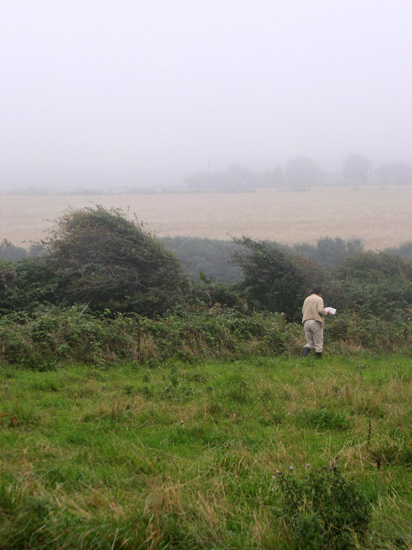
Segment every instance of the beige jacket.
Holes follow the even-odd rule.
[[[305,299],[302,309],[303,318],[302,319],[302,324],[307,320],[313,319],[319,321],[324,325],[324,318],[327,314],[324,308],[324,302],[322,298],[316,294],[313,294]]]

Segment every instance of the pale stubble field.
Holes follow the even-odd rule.
[[[76,209],[97,204],[109,208],[120,208],[144,223],[145,229],[160,237],[167,236],[187,236],[227,240],[244,235],[257,239],[267,239],[287,244],[304,243],[315,244],[319,237],[340,237],[344,239],[360,238],[366,249],[381,250],[388,247],[397,246],[412,239],[412,187],[382,188],[321,188],[305,191],[276,190],[251,193],[171,194],[102,194],[92,195],[70,194],[0,194],[0,239],[8,238],[14,245],[27,247],[32,243],[43,239],[56,220],[69,208]]]

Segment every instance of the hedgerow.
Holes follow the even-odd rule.
[[[4,316],[0,319],[0,362],[40,369],[49,369],[62,363],[103,364],[126,360],[143,363],[149,360],[163,360],[174,358],[189,361],[211,358],[221,359],[257,356],[273,356],[288,353],[298,356],[304,343],[302,326],[297,323],[287,323],[283,315],[257,312],[250,314],[223,308],[181,308],[159,318],[149,318],[136,314],[114,314],[107,310],[99,315],[88,313],[74,307],[31,316],[16,313]],[[390,323],[377,319],[364,319],[354,315],[343,315],[327,321],[325,332],[325,348],[327,353],[367,350],[391,350],[408,349],[412,343],[412,322]]]
[[[238,357],[252,352],[261,355],[278,355],[285,351],[288,328],[281,315],[265,315],[258,313],[247,316],[237,312],[215,309],[198,311],[192,310],[176,312],[153,320],[139,315],[112,314],[108,311],[98,316],[84,313],[75,308],[43,313],[35,317],[18,314],[5,315],[0,321],[0,359],[8,363],[34,367],[50,367],[62,362],[80,362],[84,363],[111,362],[122,360],[135,360],[141,362],[151,359],[165,359],[173,357],[189,360],[200,358],[223,358],[229,355]]]

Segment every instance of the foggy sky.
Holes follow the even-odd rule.
[[[298,155],[314,158],[324,169],[339,170],[347,153],[364,154],[376,167],[387,162],[404,161],[412,163],[412,32],[412,1],[397,0],[0,0],[0,189],[38,187],[61,188],[180,184],[190,172],[226,169],[229,164],[240,164],[255,170],[271,169]]]

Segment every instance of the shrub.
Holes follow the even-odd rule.
[[[334,271],[334,275],[341,285],[345,292],[345,298],[338,307],[356,312],[365,317],[378,318],[392,321],[393,320],[410,318],[410,310],[412,303],[412,263],[396,254],[385,252],[377,253],[369,251],[367,252],[359,252],[345,259]]]
[[[284,313],[289,321],[296,321],[301,319],[301,308],[303,300],[308,290],[316,284],[322,283],[324,276],[321,267],[306,259],[290,252],[276,245],[244,237],[240,239],[234,239],[234,242],[244,247],[244,251],[235,252],[233,263],[241,267],[245,277],[238,287],[244,291],[251,304],[262,310],[280,313]]]
[[[334,466],[330,468],[308,469],[300,480],[291,470],[288,475],[279,474],[279,483],[278,487],[282,503],[285,534],[292,543],[293,548],[307,550],[312,549],[316,550],[329,548],[338,549],[353,548],[359,540],[366,534],[371,518],[371,505],[356,482],[348,479]]]
[[[183,273],[180,261],[149,233],[145,232],[140,224],[127,219],[123,211],[114,209],[106,210],[101,206],[68,212],[58,220],[56,228],[43,243],[47,254],[35,260],[26,260],[21,275],[17,273],[16,291],[8,295],[8,301],[20,310],[31,312],[33,298],[40,303],[52,304],[59,307],[80,304],[87,305],[91,310],[101,312],[108,308],[117,312],[136,312],[147,316],[164,313],[170,306],[182,302],[186,288],[186,277]],[[27,294],[26,287],[31,291]]]
[[[360,347],[367,349],[381,349],[392,350],[401,347],[409,347],[412,343],[412,324],[411,319],[389,320],[375,318],[363,317],[357,314],[352,314],[342,313],[328,320],[325,330],[325,334],[328,339],[339,344],[346,344],[351,346]]]

